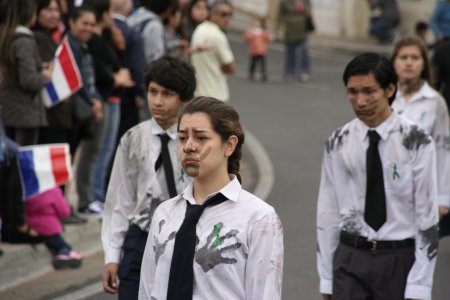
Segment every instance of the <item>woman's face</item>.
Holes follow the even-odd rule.
[[[91,38],[93,34],[94,30],[94,26],[96,25],[96,18],[94,13],[90,12],[85,12],[81,14],[77,20],[70,19],[69,22],[71,33],[78,39],[82,42],[84,43],[88,42]]]
[[[195,177],[199,179],[207,178],[211,176],[215,177],[215,175],[221,172],[227,172],[228,157],[232,154],[234,147],[230,150],[229,142],[223,142],[221,136],[213,129],[212,124],[208,115],[202,112],[195,112],[197,113],[183,115],[179,124],[179,153],[184,171],[191,177]]]
[[[60,12],[60,8],[56,0],[51,0],[48,7],[41,9],[37,17],[37,21],[40,26],[47,30],[52,30],[56,28],[60,22],[61,13]]]
[[[418,80],[424,68],[424,61],[422,57],[421,52],[419,47],[414,45],[405,46],[400,49],[394,61],[394,67],[397,74],[400,82],[405,81],[414,80]]]
[[[198,24],[206,20],[208,16],[208,12],[207,3],[206,1],[197,1],[193,6],[191,10],[191,19]]]

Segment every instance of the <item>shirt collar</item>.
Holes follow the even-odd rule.
[[[372,128],[368,126],[363,122],[361,120],[357,119],[357,124],[358,134],[361,141],[363,141],[367,138],[367,134],[369,130],[375,130],[380,136],[382,140],[386,140],[394,127],[396,123],[397,117],[397,115],[393,112],[391,112],[390,116],[383,122],[381,124],[374,128]]]
[[[242,188],[240,183],[237,178],[234,174],[229,174],[231,181],[221,189],[218,191],[210,194],[206,197],[205,202],[209,199],[214,196],[218,193],[222,193],[227,199],[237,203],[240,192]],[[186,188],[182,193],[178,200],[184,199],[188,201],[192,204],[197,204],[193,196],[193,180]]]
[[[176,140],[177,138],[177,123],[175,123],[170,127],[166,130],[164,130],[152,117],[151,121],[152,133],[153,135],[157,135],[165,133],[173,140]]]
[[[397,98],[403,102],[409,102],[409,103],[417,101],[424,99],[427,99],[435,97],[436,93],[430,86],[427,82],[428,81],[423,81],[423,83],[421,87],[418,92],[414,94],[414,95],[409,101],[405,101],[405,100],[401,94],[399,88],[397,88],[396,96],[396,100]]]

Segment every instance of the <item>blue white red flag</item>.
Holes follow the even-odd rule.
[[[67,38],[64,38],[56,51],[54,60],[53,61],[53,69],[51,81],[43,88],[42,93],[43,102],[46,107],[54,106],[73,94],[82,87],[82,80],[75,60]]]
[[[71,162],[69,148],[69,144],[48,144],[44,145],[39,145],[20,147],[18,153],[18,157],[19,167],[25,198],[26,199],[63,184],[71,178],[72,174]]]

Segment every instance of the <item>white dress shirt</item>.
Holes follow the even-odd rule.
[[[198,241],[196,248],[193,268],[194,272],[194,281],[193,300],[211,299],[218,300],[276,300],[281,299],[283,263],[283,234],[281,222],[273,208],[262,200],[242,189],[238,180],[233,174],[232,181],[219,191],[229,200],[215,206],[207,207],[200,218],[196,229]],[[195,205],[191,184],[182,194],[161,204],[157,209],[153,218],[144,254],[141,270],[141,277],[139,293],[139,299],[158,300],[166,299],[170,269],[174,247],[175,235],[184,220],[186,208],[186,200]],[[209,199],[217,193],[213,193],[205,199]],[[218,246],[214,241],[220,241]]]
[[[417,124],[429,134],[433,137],[436,146],[438,185],[438,201],[439,205],[449,207],[450,205],[450,186],[449,182],[450,178],[450,139],[448,109],[445,101],[441,95],[436,91],[425,81],[419,91],[410,99],[406,101],[398,90],[392,106],[394,111],[411,121]]]
[[[148,231],[153,213],[160,203],[170,198],[164,172],[164,168],[160,167],[156,173],[154,168],[155,163],[160,154],[161,148],[161,141],[158,134],[167,133],[171,139],[168,144],[169,151],[172,163],[177,192],[181,193],[191,181],[182,169],[178,154],[177,125],[175,124],[165,131],[152,119],[137,125],[126,132],[123,136],[117,149],[106,197],[103,214],[102,229],[102,242],[105,255],[105,263],[118,263],[120,260],[123,242],[130,224],[134,224],[144,231]]]
[[[382,163],[386,198],[387,220],[376,233],[364,220],[366,181],[366,151],[368,147],[367,133],[369,129],[361,120],[355,119],[333,133],[326,143],[322,166],[320,188],[318,198],[317,227],[318,241],[318,270],[320,278],[320,293],[332,294],[332,260],[339,241],[339,235],[341,230],[373,240],[401,240],[415,237],[415,261],[408,275],[405,293],[405,298],[418,299],[430,299],[438,242],[437,225],[438,221],[436,167],[435,147],[432,138],[416,125],[392,112],[388,119],[375,129],[381,138],[378,147]]]

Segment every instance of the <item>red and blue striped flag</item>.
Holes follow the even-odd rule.
[[[20,147],[18,154],[19,167],[25,196],[26,199],[63,184],[71,178],[72,174],[70,155],[68,144],[48,144],[44,145],[39,145]]]
[[[82,87],[82,81],[78,67],[74,58],[67,38],[64,38],[58,48],[53,61],[53,65],[52,80],[42,89],[42,96],[45,106],[48,107],[54,106],[73,94]]]

